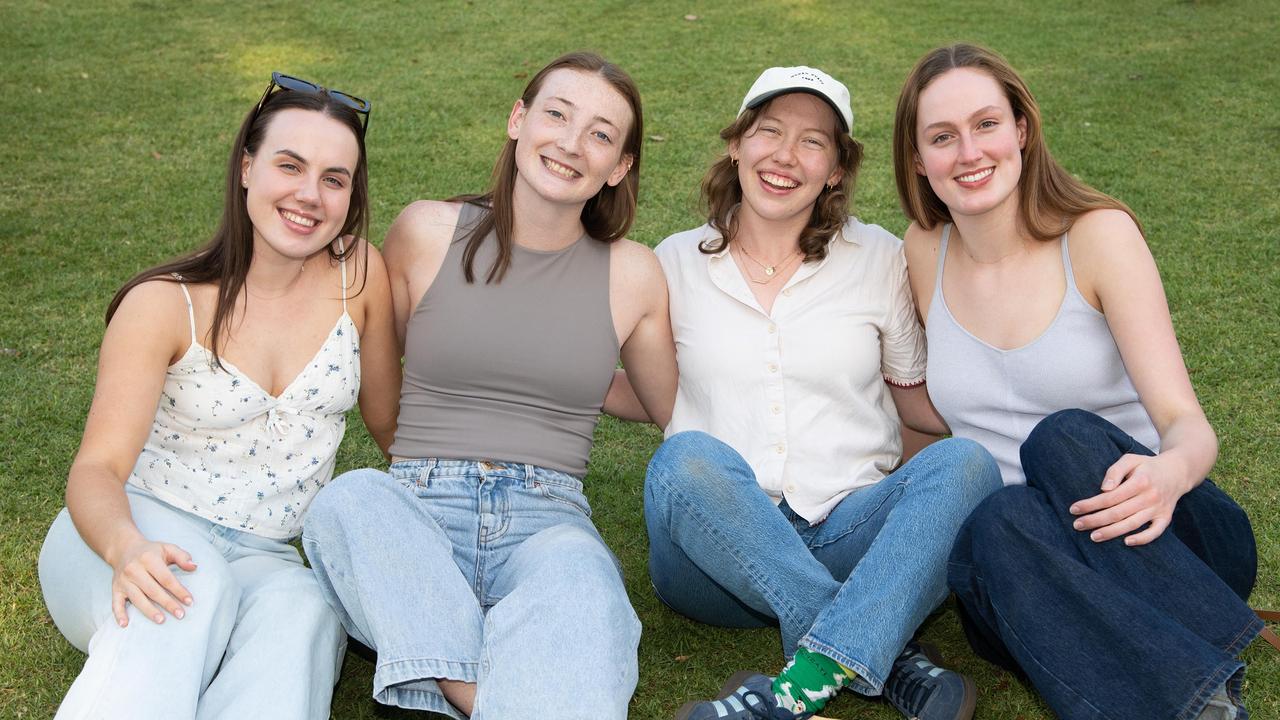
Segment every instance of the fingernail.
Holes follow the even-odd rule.
[[[1082,521],[1077,521],[1073,523],[1073,525],[1074,529],[1079,530],[1083,529],[1083,525]]]
[[[192,598],[188,596],[188,597],[183,598],[184,605],[185,604],[189,606],[192,604]]]
[[[1077,505],[1074,505],[1070,506],[1069,511],[1073,514],[1079,513],[1079,509]]]
[[[164,618],[162,614],[158,613],[152,617],[156,623],[163,623]]]
[[[121,628],[122,626],[122,628],[127,626],[127,620],[122,619],[118,619],[118,623]]]
[[[184,616],[184,612],[181,608],[177,608],[174,614],[177,619],[182,619]]]
[[[1098,532],[1095,532],[1090,535],[1092,541],[1097,541],[1100,539],[1100,535],[1102,535]]]

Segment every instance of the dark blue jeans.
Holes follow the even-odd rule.
[[[1257,563],[1255,542],[1246,513],[1208,479],[1180,499],[1169,528],[1151,544],[1129,548],[1120,538],[1098,544],[1086,532],[1073,530],[1069,505],[1098,493],[1105,470],[1125,453],[1153,453],[1108,421],[1085,411],[1068,409],[1049,416],[1040,422],[1020,448],[1028,485],[1007,487],[990,496],[966,521],[953,547],[948,566],[948,583],[958,597],[966,635],[977,653],[993,663],[1023,671],[1056,714],[1065,720],[1192,719],[1199,714],[1216,688],[1226,683],[1229,694],[1238,701],[1244,666],[1235,656],[1259,633],[1262,624],[1245,603],[1254,583]]]

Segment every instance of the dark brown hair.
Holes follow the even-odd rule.
[[[721,236],[703,242],[699,248],[703,253],[712,254],[723,251],[732,242],[738,231],[738,218],[734,210],[742,202],[742,189],[738,176],[738,168],[727,148],[750,134],[759,116],[769,107],[767,103],[756,108],[748,108],[732,123],[720,131],[719,135],[726,143],[726,151],[710,167],[702,181],[701,198],[709,223]],[[847,221],[858,170],[863,156],[862,145],[841,129],[836,121],[837,165],[843,172],[840,181],[833,187],[824,186],[814,203],[809,221],[801,233],[798,246],[806,261],[822,260],[826,257],[829,242]]]
[[[366,157],[363,127],[359,116],[354,110],[322,93],[318,94],[279,89],[266,97],[260,109],[256,108],[246,116],[235,139],[228,161],[221,221],[213,236],[203,247],[169,262],[143,271],[124,284],[111,301],[106,314],[108,324],[128,291],[140,284],[153,279],[176,282],[193,283],[215,283],[219,289],[211,329],[210,350],[216,363],[221,367],[218,351],[223,335],[229,331],[235,308],[253,258],[253,226],[247,210],[246,191],[241,184],[243,157],[257,153],[272,118],[285,109],[303,109],[321,113],[337,120],[349,128],[356,138],[359,154],[351,185],[351,197],[347,216],[337,236],[355,235],[358,239],[367,237],[369,219]],[[352,256],[361,243],[357,240],[338,252],[332,241],[326,250],[333,261],[342,261]]]
[[[955,68],[972,68],[987,73],[1002,87],[1016,118],[1026,120],[1026,137],[1022,155],[1022,176],[1018,184],[1019,220],[1023,229],[1037,240],[1050,240],[1061,236],[1080,215],[1094,209],[1116,209],[1127,213],[1141,230],[1141,225],[1132,211],[1123,203],[1081,182],[1069,174],[1052,156],[1044,140],[1040,109],[1024,81],[1003,57],[988,49],[968,44],[957,44],[935,49],[924,56],[907,77],[898,101],[893,134],[895,177],[901,205],[906,216],[927,230],[942,222],[952,222],[950,210],[934,192],[928,179],[914,171],[918,152],[916,129],[920,93],[939,76]]]
[[[632,111],[633,121],[624,141],[622,153],[631,157],[630,169],[618,186],[604,185],[597,194],[587,201],[581,212],[581,221],[588,235],[601,242],[610,243],[624,237],[634,221],[637,204],[643,130],[641,99],[635,83],[624,70],[593,52],[575,52],[560,56],[544,67],[529,81],[521,97],[524,107],[531,107],[546,78],[555,70],[566,69],[598,74],[626,99]],[[474,259],[485,238],[492,232],[497,238],[497,256],[486,274],[486,282],[500,282],[510,264],[515,222],[512,197],[517,171],[515,157],[517,140],[507,139],[493,170],[489,189],[483,194],[458,196],[450,200],[473,204],[485,210],[466,235],[468,241],[463,254],[464,277],[469,284],[475,281]]]

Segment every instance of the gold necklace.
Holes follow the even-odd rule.
[[[799,252],[798,249],[788,256],[785,260],[773,265],[767,265],[754,257],[747,251],[743,245],[739,244],[737,246],[741,254],[749,260],[762,268],[767,276],[772,277],[778,272],[789,264]]]
[[[781,272],[787,268],[795,258],[800,256],[798,251],[779,264],[774,266],[767,266],[751,257],[741,246],[736,246],[740,254],[764,268],[767,278],[762,280],[757,280],[752,274],[748,265],[743,265],[744,274],[749,281],[754,284],[765,285],[770,283],[776,278],[781,276]]]

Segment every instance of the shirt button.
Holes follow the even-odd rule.
[[[776,415],[781,413],[781,406],[775,404],[770,407],[772,413]]]
[[[776,454],[783,454],[785,451],[785,443],[780,443],[775,446]]]
[[[776,332],[777,328],[776,324],[769,324],[767,329],[770,334],[772,334]]]
[[[788,483],[785,488],[785,492],[790,493],[794,493],[796,490],[796,486],[792,483]]]
[[[792,295],[792,290],[789,288],[782,290],[782,295],[789,297]]]
[[[778,365],[775,363],[768,363],[767,367],[770,373],[775,373],[778,371]]]

